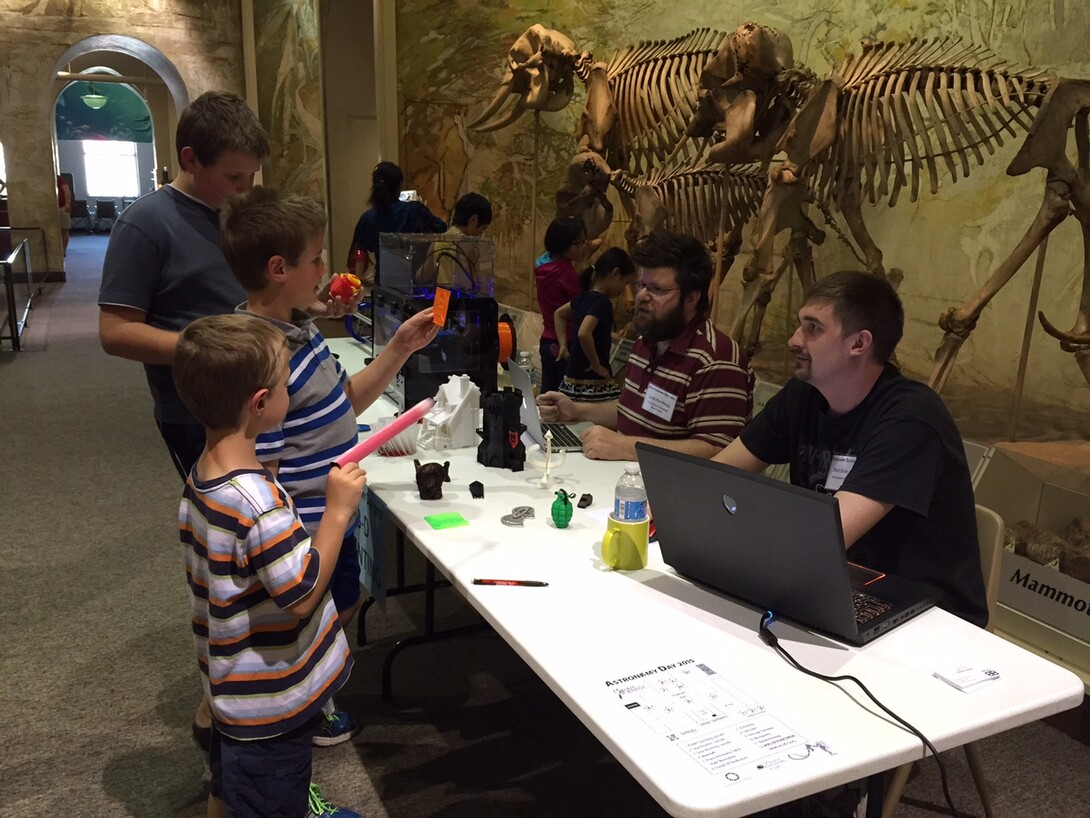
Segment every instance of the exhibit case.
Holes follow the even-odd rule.
[[[997,446],[990,449],[976,487],[976,501],[1002,515],[1007,528],[995,628],[998,633],[1069,667],[1090,686],[1090,475]]]

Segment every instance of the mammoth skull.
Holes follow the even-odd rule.
[[[535,23],[515,41],[508,54],[508,67],[499,90],[485,109],[468,127],[484,132],[498,130],[516,121],[525,110],[546,111],[560,111],[570,103],[574,92],[574,76],[577,63],[582,59],[589,59],[589,55],[581,55],[571,40],[560,33]],[[510,96],[516,97],[513,106],[502,116],[497,116]]]

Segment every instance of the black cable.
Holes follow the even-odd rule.
[[[943,793],[947,804],[954,818],[962,818],[954,805],[948,786],[946,770],[937,750],[928,738],[920,731],[880,702],[859,679],[851,675],[835,676],[828,676],[806,668],[794,659],[784,648],[779,645],[777,637],[769,630],[775,614],[768,610],[761,618],[758,633],[761,640],[779,654],[798,671],[839,687],[835,682],[850,681],[856,684],[877,707],[920,739],[930,752],[938,765]]]

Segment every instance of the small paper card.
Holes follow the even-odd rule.
[[[469,525],[469,521],[464,518],[460,513],[453,512],[425,516],[424,519],[433,529],[438,530]]]
[[[433,323],[441,327],[445,325],[448,312],[451,294],[450,290],[438,286],[435,292],[435,296],[433,305],[434,309],[433,316]]]
[[[999,671],[987,668],[979,668],[960,663],[935,671],[934,676],[964,692],[973,692],[988,683],[1000,679]]]

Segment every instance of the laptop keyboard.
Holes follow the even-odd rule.
[[[864,592],[853,591],[853,601],[856,620],[858,625],[863,625],[892,609],[892,604]]]
[[[547,431],[551,432],[554,445],[559,447],[573,449],[582,449],[582,438],[568,426],[564,424],[554,423],[542,423],[542,435]]]

